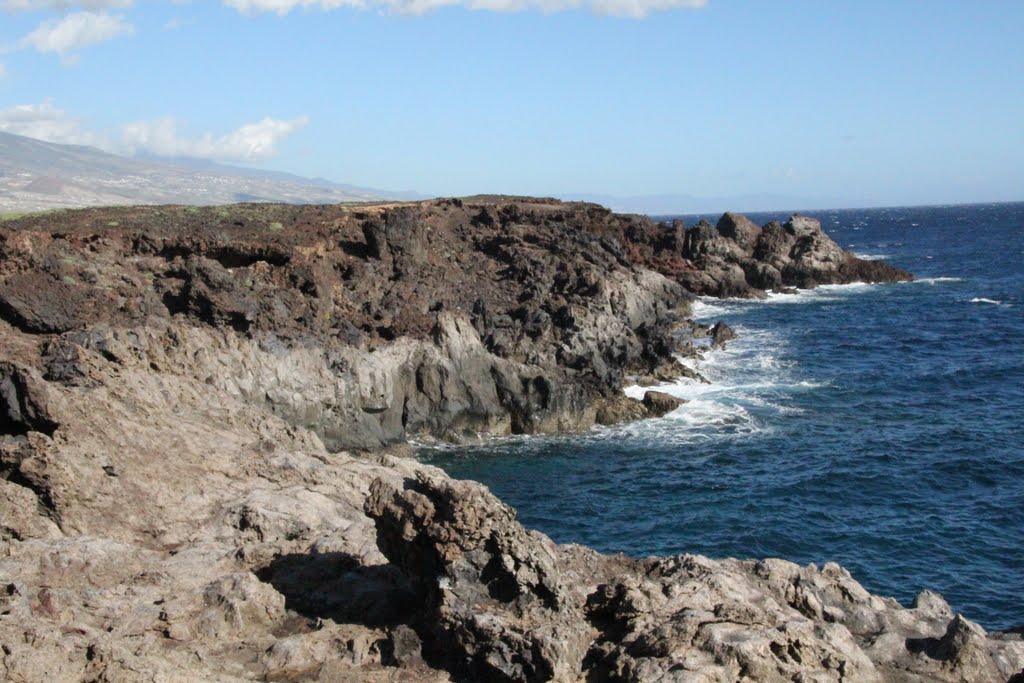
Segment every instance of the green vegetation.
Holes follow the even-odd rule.
[[[68,209],[60,208],[54,208],[37,211],[17,212],[0,212],[0,222],[9,221],[27,217],[39,216],[64,213]]]
[[[284,229],[283,223],[277,221],[273,221],[275,222],[270,223],[269,228],[272,231],[280,231]]]

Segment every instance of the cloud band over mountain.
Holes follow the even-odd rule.
[[[187,157],[217,161],[248,162],[263,160],[276,156],[279,143],[307,124],[310,120],[305,115],[286,120],[266,117],[259,121],[243,125],[228,133],[220,136],[207,132],[195,137],[182,136],[177,120],[172,117],[123,124],[115,136],[89,131],[81,121],[48,101],[37,104],[19,105],[0,110],[0,131],[61,144],[90,145],[113,153],[132,154],[143,153],[167,157]]]

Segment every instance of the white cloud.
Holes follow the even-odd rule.
[[[69,14],[60,19],[53,19],[45,21],[31,33],[24,37],[21,42],[22,47],[32,47],[41,53],[54,52],[66,59],[74,59],[70,54],[81,48],[134,32],[134,26],[125,22],[121,16],[86,11]]]
[[[120,140],[113,140],[107,135],[87,130],[78,119],[47,100],[39,104],[27,104],[0,109],[0,131],[21,135],[59,144],[91,145],[115,153],[131,155],[140,152],[169,157],[189,157],[223,161],[258,161],[276,156],[278,144],[308,123],[308,117],[303,116],[288,120],[268,118],[245,125],[219,138],[208,132],[196,138],[187,138],[179,134],[177,121],[170,117],[155,120],[134,122],[120,126]]]
[[[62,144],[76,144],[106,147],[106,140],[101,136],[83,129],[80,120],[74,118],[47,100],[40,104],[19,105],[0,110],[0,131],[11,133]]]
[[[277,154],[277,144],[308,123],[308,117],[304,116],[289,120],[267,118],[255,123],[247,124],[224,136],[214,137],[210,132],[194,140],[179,136],[176,119],[171,118],[131,123],[122,127],[122,144],[130,153],[143,152],[169,157],[188,157],[227,161],[254,161],[270,158]]]
[[[449,6],[461,6],[468,9],[510,12],[532,9],[549,12],[577,9],[588,9],[594,13],[621,17],[642,18],[651,12],[704,7],[708,0],[223,0],[224,4],[246,14],[269,12],[285,15],[296,9],[310,9],[331,10],[344,7],[363,9],[376,9],[410,15],[421,15],[436,9]]]
[[[133,0],[0,0],[0,8],[10,12],[20,12],[46,10],[67,10],[73,8],[78,8],[90,10],[111,9],[123,9],[133,6]]]
[[[5,78],[7,74],[7,70],[6,66],[2,63],[0,63],[0,79],[1,79]]]
[[[243,13],[274,12],[284,15],[297,8],[319,8],[325,10],[335,9],[342,6],[361,7],[366,5],[359,0],[224,0],[224,4]]]

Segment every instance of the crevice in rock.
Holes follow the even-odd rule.
[[[424,601],[401,572],[391,564],[365,566],[354,556],[341,552],[298,554],[282,555],[255,572],[258,578],[286,597],[286,608],[312,620],[330,619],[340,623],[351,623],[374,627],[386,627],[410,623],[424,606]]]
[[[226,245],[212,248],[205,252],[203,256],[217,261],[224,267],[229,269],[250,267],[261,261],[265,262],[274,267],[282,267],[288,264],[291,259],[290,255],[267,247],[245,248],[240,246]]]
[[[159,257],[172,262],[176,257],[187,258],[193,255],[202,256],[217,261],[225,268],[229,269],[250,267],[258,262],[263,261],[274,267],[282,267],[288,265],[291,260],[291,255],[282,250],[267,246],[216,245],[205,248],[201,245],[177,243],[165,244],[158,252]]]
[[[352,240],[341,240],[338,245],[344,253],[355,258],[366,260],[369,256],[369,246],[364,242],[359,242]]]
[[[181,292],[169,291],[162,296],[162,302],[171,316],[180,315],[190,316],[212,327],[227,326],[240,333],[247,333],[252,325],[243,312],[235,311],[218,310],[212,302],[206,297],[187,290]]]

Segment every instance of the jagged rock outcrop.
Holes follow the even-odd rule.
[[[376,520],[382,551],[423,592],[423,610],[417,620],[436,649],[439,663],[473,680],[724,681],[913,681],[1006,680],[1024,666],[1024,645],[1018,636],[989,637],[979,626],[954,613],[939,595],[923,591],[910,609],[867,592],[838,564],[802,567],[782,560],[716,560],[689,555],[641,560],[602,556],[574,546],[560,547],[516,524],[513,513],[478,484],[452,481],[425,470],[400,486],[381,480],[373,483],[365,511]]]
[[[620,216],[593,205],[502,197],[360,207],[291,207],[256,205],[230,208],[146,207],[95,210],[20,219],[0,226],[0,317],[25,333],[62,335],[49,354],[55,358],[94,343],[95,327],[165,329],[168,319],[246,336],[270,354],[251,376],[208,370],[211,380],[297,425],[314,428],[329,448],[371,449],[416,438],[461,438],[468,435],[574,431],[600,422],[645,416],[641,407],[625,405],[618,391],[627,375],[671,380],[688,372],[673,359],[681,349],[672,331],[686,314],[689,292],[749,296],[768,288],[829,282],[901,279],[907,275],[882,263],[860,261],[837,247],[812,219],[795,216],[783,226],[756,227],[743,217],[725,214],[716,229],[705,222],[688,230],[679,222],[661,226],[639,216]],[[168,357],[170,365],[204,366],[202,348],[186,358]],[[137,353],[127,332],[114,353]],[[174,350],[173,340],[157,340],[157,344]]]
[[[910,274],[881,262],[863,260],[843,250],[826,235],[817,220],[796,214],[784,224],[772,222],[760,228],[743,216],[726,212],[715,227],[703,220],[688,230],[679,220],[671,225],[645,225],[631,226],[620,233],[620,238],[626,240],[632,261],[666,274],[694,293],[714,296],[755,298],[764,297],[764,292],[794,287],[811,288],[823,284],[841,284],[855,282],[889,282],[912,279]]]
[[[418,587],[424,610],[415,621],[438,662],[456,673],[477,680],[533,681],[571,680],[579,676],[590,633],[583,625],[581,604],[572,599],[557,564],[555,545],[539,533],[527,531],[515,521],[515,512],[499,502],[485,489],[434,476],[425,470],[399,488],[383,480],[374,480],[364,509],[377,523],[379,548]]]
[[[153,343],[169,353],[162,366],[208,373],[211,382],[298,425],[314,429],[330,448],[376,448],[414,438],[460,438],[467,435],[574,431],[593,425],[599,406],[618,399],[625,373],[644,374],[671,361],[677,341],[670,333],[691,298],[677,282],[625,260],[621,245],[603,235],[603,224],[630,221],[593,206],[544,201],[441,201],[416,204],[355,207],[296,207],[252,206],[232,208],[147,207],[93,210],[13,221],[0,227],[0,316],[24,333],[61,335],[48,351],[52,364],[84,347],[114,355],[137,354]],[[172,338],[177,320],[211,330],[217,344],[237,347],[237,335],[256,341],[264,354],[247,375],[208,366],[204,348],[181,350]],[[115,331],[111,339],[95,331],[105,326]]]
[[[656,391],[635,402],[618,392],[626,376],[678,377],[676,330],[689,297],[682,285],[700,266],[682,255],[691,246],[707,260],[765,247],[765,265],[785,272],[784,257],[828,273],[827,246],[796,254],[799,241],[816,233],[794,221],[789,252],[771,246],[775,228],[755,230],[734,217],[714,234],[619,216],[590,205],[485,198],[398,206],[336,207],[126,208],[22,219],[0,228],[0,679],[62,681],[831,680],[1000,680],[1024,669],[1020,635],[987,633],[926,592],[911,609],[867,593],[841,568],[691,557],[636,560],[558,544],[516,522],[515,513],[478,484],[453,481],[437,469],[372,449],[412,437],[566,430],[671,411],[679,405]],[[724,344],[729,329],[690,326]]]

